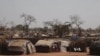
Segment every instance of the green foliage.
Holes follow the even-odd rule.
[[[59,36],[60,38],[67,32],[68,35],[70,31],[70,28],[71,24],[62,24],[56,21],[59,21],[57,20],[55,21],[46,21],[45,24],[52,27],[53,31],[54,31],[55,35]]]
[[[55,25],[53,28],[54,31],[56,35],[58,35],[60,37],[64,36],[62,35],[65,34],[67,31],[68,35],[70,30],[69,29],[69,25]]]
[[[19,30],[23,30],[24,28],[24,26],[20,24],[18,25],[17,26],[16,24],[15,29]]]

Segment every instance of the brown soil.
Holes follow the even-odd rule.
[[[61,52],[57,52],[55,53],[36,53],[29,55],[23,55],[26,56],[91,56],[87,53],[79,52],[67,52],[63,53]]]

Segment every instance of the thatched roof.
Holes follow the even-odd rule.
[[[29,41],[27,40],[12,40],[9,44],[8,46],[16,46],[21,47],[27,42]]]
[[[40,40],[34,45],[37,46],[47,46],[51,47],[52,45],[55,41],[53,40]]]

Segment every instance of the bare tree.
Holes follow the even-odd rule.
[[[25,31],[28,32],[30,24],[33,22],[35,22],[36,19],[32,16],[31,15],[23,14],[20,16],[25,18],[24,19]]]
[[[69,24],[62,24],[56,19],[57,20],[49,21],[44,22],[46,25],[51,26],[53,30],[55,33],[55,35],[57,35],[61,38],[67,31],[69,34]]]
[[[100,24],[95,30],[96,32],[100,33]]]
[[[79,16],[75,15],[74,16],[70,16],[71,22],[71,24],[75,24],[78,28],[78,32],[79,30],[78,34],[80,37],[81,33],[81,27],[80,27],[83,23],[83,21],[81,21]]]
[[[7,25],[8,23],[12,31],[16,30],[14,29],[15,25],[14,21],[11,21],[7,23]]]
[[[5,17],[3,20],[0,20],[0,30],[4,30],[3,31],[6,29],[7,25],[5,21],[6,21]]]
[[[52,26],[52,27],[56,25],[60,25],[62,23],[58,21],[60,20],[55,19],[51,21],[47,21],[43,23],[48,26]]]

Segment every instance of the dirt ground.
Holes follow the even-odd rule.
[[[89,55],[89,53],[87,52],[54,52],[50,53],[36,53],[28,55],[0,55],[1,56],[100,56],[100,55]]]
[[[100,56],[100,55],[91,55],[89,54],[89,50],[87,48],[87,52],[57,52],[45,53],[36,53],[28,55],[14,55],[17,56]],[[7,55],[0,55],[1,56],[9,56]],[[13,55],[8,55],[11,56],[15,56]]]
[[[34,53],[34,54],[28,55],[28,56],[92,56],[92,55],[89,55],[89,49],[87,48],[87,52],[52,52],[52,53]],[[27,56],[27,55],[26,55]]]
[[[60,52],[56,53],[58,52],[54,53],[36,53],[28,56],[91,56],[87,53],[83,53],[77,52],[68,52],[62,53]]]

